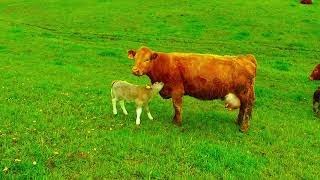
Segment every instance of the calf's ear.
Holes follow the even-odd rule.
[[[128,58],[130,59],[134,59],[135,55],[136,55],[136,51],[132,50],[129,50],[128,53]]]
[[[158,57],[158,54],[154,52],[154,54],[153,52],[150,58],[150,60],[154,60],[155,59]]]

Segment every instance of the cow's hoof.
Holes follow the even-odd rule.
[[[243,125],[243,120],[238,118],[237,118],[235,122],[237,125],[242,126],[243,126],[242,123]]]
[[[247,133],[249,128],[248,126],[241,126],[239,130],[239,131],[243,133]]]
[[[178,126],[182,126],[182,122],[180,121],[173,120],[173,123]]]

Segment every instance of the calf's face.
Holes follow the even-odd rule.
[[[150,70],[154,59],[155,60],[158,56],[158,54],[154,52],[152,52],[149,48],[143,47],[137,51],[133,50],[129,50],[128,53],[128,58],[130,59],[132,59],[136,62],[135,63],[132,69],[132,73],[137,76],[141,76],[147,74]]]
[[[155,82],[157,83],[152,84],[152,89],[157,92],[158,92],[163,88],[164,84],[165,83],[159,82]]]
[[[320,80],[320,64],[318,64],[314,69],[311,74],[309,78],[311,80]]]

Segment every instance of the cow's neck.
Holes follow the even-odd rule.
[[[147,72],[147,75],[150,79],[152,83],[158,82],[162,82],[166,83],[166,80],[170,77],[168,77],[170,74],[168,66],[169,66],[169,60],[170,60],[168,56],[164,53],[158,53],[158,58],[153,62],[150,70],[148,74]]]

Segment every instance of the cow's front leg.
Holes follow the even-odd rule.
[[[238,116],[236,122],[237,125],[241,125],[242,123],[245,110],[245,105],[244,107],[243,102],[241,102],[241,106],[240,107]]]
[[[172,97],[173,106],[175,111],[174,120],[173,118],[173,123],[178,124],[176,125],[181,126],[182,124],[182,99],[183,95],[176,95]]]

